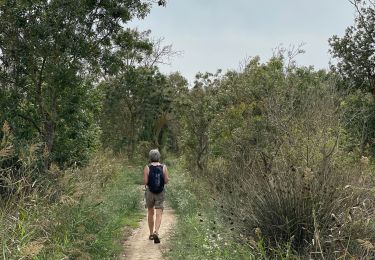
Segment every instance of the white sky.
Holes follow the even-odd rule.
[[[155,38],[165,37],[164,44],[172,44],[174,50],[183,51],[182,55],[173,58],[170,65],[160,66],[161,71],[167,73],[179,71],[192,83],[196,72],[214,72],[219,68],[225,71],[229,69],[238,69],[239,63],[247,57],[259,55],[264,63],[270,57],[274,49],[281,44],[286,47],[303,43],[306,53],[297,57],[297,64],[302,65],[312,65],[316,68],[327,68],[330,58],[328,40],[332,35],[342,35],[347,27],[353,24],[354,10],[348,0],[224,0],[167,0],[167,7],[160,7],[155,5],[148,16],[143,20],[132,21],[129,26],[144,30],[151,29],[151,36]]]

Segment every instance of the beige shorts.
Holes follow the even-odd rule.
[[[148,188],[146,188],[145,195],[146,204],[145,202],[145,208],[150,208],[161,209],[165,208],[163,206],[165,190],[160,193],[153,193],[148,190]]]

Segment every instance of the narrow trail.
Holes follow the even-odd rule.
[[[149,232],[147,220],[147,214],[145,210],[145,216],[140,223],[140,227],[134,230],[132,234],[127,241],[124,242],[124,252],[121,259],[126,260],[158,260],[163,259],[162,253],[168,251],[168,241],[170,237],[172,229],[176,226],[176,217],[174,211],[166,204],[163,213],[161,226],[159,231],[159,235],[161,242],[160,244],[156,244],[151,240],[148,239],[149,235]]]

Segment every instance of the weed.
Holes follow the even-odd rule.
[[[36,190],[19,200],[10,200],[0,209],[0,221],[1,233],[6,235],[0,237],[0,245],[2,245],[2,255],[4,259],[24,258],[47,259],[75,258],[88,259],[115,259],[122,250],[122,245],[118,242],[122,239],[124,226],[136,227],[141,216],[139,210],[140,193],[136,183],[139,178],[138,169],[134,167],[124,167],[126,162],[106,156],[98,155],[87,167],[80,169],[71,169],[59,173],[61,177],[57,182],[57,186],[51,187],[47,186],[44,192]]]
[[[173,235],[172,240],[171,251],[166,254],[171,259],[254,259],[247,241],[234,239],[233,233],[230,226],[223,220],[224,216],[219,215],[213,202],[207,192],[207,187],[189,177],[188,173],[181,167],[182,163],[177,161],[175,168],[171,168],[171,180],[168,186],[168,197],[178,216],[178,228]]]

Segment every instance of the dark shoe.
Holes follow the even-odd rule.
[[[156,243],[160,243],[160,240],[157,234],[155,232],[153,236],[154,237],[154,241],[155,245]]]
[[[149,238],[149,240],[154,240],[154,235],[150,235]]]

